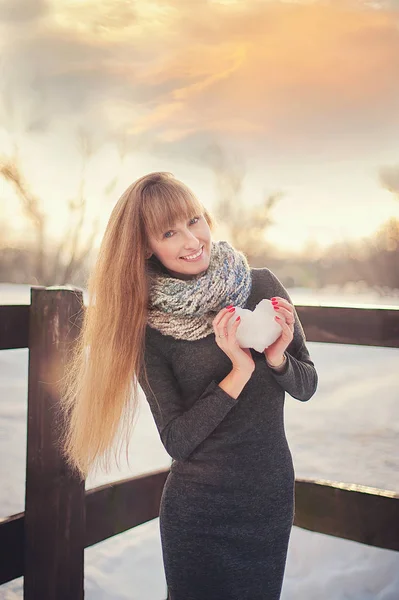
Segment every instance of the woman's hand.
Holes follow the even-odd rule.
[[[234,370],[248,374],[252,374],[255,369],[255,363],[248,348],[244,349],[240,347],[236,338],[236,332],[241,320],[232,319],[235,314],[235,309],[231,307],[226,307],[218,313],[212,323],[215,334],[215,339],[216,343],[230,359],[232,362]]]
[[[282,332],[279,338],[267,348],[264,349],[264,353],[269,364],[276,366],[280,365],[284,359],[284,353],[286,349],[291,342],[293,338],[295,318],[293,306],[285,299],[280,297],[271,298],[276,314],[275,320],[282,326]]]

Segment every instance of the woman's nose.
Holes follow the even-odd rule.
[[[185,244],[190,244],[191,246],[194,242],[197,246],[198,244],[198,240],[194,234],[188,231],[185,237]]]

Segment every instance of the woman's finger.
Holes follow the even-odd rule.
[[[217,327],[224,316],[230,312],[228,310],[226,306],[226,308],[222,309],[216,316],[212,323],[214,327]]]
[[[294,326],[295,325],[287,323],[282,317],[276,316],[275,318],[282,328],[282,333],[289,336],[292,340],[293,336]]]
[[[234,336],[236,335],[236,333],[237,329],[241,322],[241,319],[236,316],[235,315],[235,319],[234,319],[231,327],[231,331]]]
[[[233,311],[227,311],[227,312],[222,318],[220,322],[219,327],[224,327],[226,328],[231,320],[231,319],[235,314],[235,312]]]
[[[281,306],[278,306],[275,310],[277,315],[284,317],[285,321],[290,324],[294,323],[295,319],[294,313],[292,311],[285,308]]]
[[[218,324],[219,325],[214,326],[214,328],[216,332],[220,332],[221,335],[227,336],[227,335],[229,331],[228,325],[231,318],[234,314],[234,312],[228,311],[221,317],[221,318]]]
[[[277,303],[278,305],[282,306],[287,309],[290,310],[294,307],[293,306],[290,302],[283,298],[279,297],[273,297],[271,300],[273,304]]]

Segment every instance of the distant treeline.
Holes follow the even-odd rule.
[[[69,262],[64,264],[62,260],[60,262],[57,251],[46,251],[44,257],[44,263],[50,266],[45,272],[44,276],[40,276],[38,267],[37,254],[34,247],[25,247],[21,248],[17,247],[5,247],[0,249],[0,281],[11,283],[51,286],[49,285],[65,285],[70,284],[85,288],[90,266],[90,260],[94,257],[90,255],[80,260],[71,272],[69,266]],[[66,277],[67,271],[72,274]]]
[[[267,241],[268,230],[274,224],[273,213],[283,195],[281,191],[265,194],[260,204],[243,206],[244,191],[243,186],[246,171],[245,164],[240,160],[231,162],[225,150],[217,144],[211,146],[206,153],[207,166],[213,178],[216,191],[216,202],[211,211],[216,218],[216,225],[223,224],[223,235],[215,239],[226,239],[236,248],[244,252],[250,265],[256,267],[266,266],[273,270],[286,286],[321,288],[328,285],[343,286],[349,282],[358,282],[366,287],[376,288],[381,293],[389,293],[389,289],[399,289],[399,219],[391,218],[372,235],[358,242],[339,242],[322,251],[309,242],[304,250],[295,254],[283,254]],[[113,195],[119,176],[113,175],[101,194],[104,201],[98,204],[98,214],[91,215],[87,205],[85,169],[74,198],[66,200],[68,227],[59,239],[52,239],[49,216],[43,207],[42,198],[34,194],[17,154],[9,157],[0,157],[0,177],[14,190],[16,206],[25,217],[27,228],[25,238],[33,241],[11,246],[7,243],[8,223],[0,219],[0,281],[38,285],[75,285],[85,289],[90,268],[95,257],[94,242],[99,236],[100,216],[108,209],[106,203]],[[380,170],[381,185],[399,199],[399,167]],[[95,155],[91,141],[83,135],[81,141],[83,165]],[[122,139],[120,146],[121,164],[127,151]]]
[[[349,282],[363,282],[365,286],[379,289],[381,293],[390,289],[399,289],[399,220],[391,219],[380,228],[374,235],[359,242],[336,243],[321,253],[317,248],[313,253],[310,245],[304,252],[281,258],[268,244],[265,253],[254,255],[246,251],[245,242],[240,249],[247,253],[249,263],[255,267],[267,266],[274,271],[287,287],[300,287],[321,288],[328,285],[342,286]],[[47,269],[46,278],[41,280],[37,272],[37,256],[34,248],[3,247],[0,251],[0,282],[23,283],[38,285],[61,285],[70,284],[85,288],[91,262],[94,258],[93,252],[70,268],[70,263],[64,265],[57,253],[46,252],[45,263],[52,268]]]
[[[283,259],[272,255],[268,257],[266,264],[278,275],[285,285],[290,287],[299,286],[319,288],[329,285],[335,285],[342,286],[349,282],[362,282],[365,287],[376,288],[381,294],[388,293],[390,289],[399,289],[399,220],[392,218],[387,222],[371,236],[360,241],[353,242],[337,243],[327,248],[321,255],[315,256],[316,250],[313,257],[311,247],[307,248],[306,254],[294,255]]]

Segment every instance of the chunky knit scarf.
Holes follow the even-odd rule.
[[[251,291],[252,283],[250,267],[245,255],[231,246],[227,241],[212,241],[210,263],[208,269],[190,279],[184,280],[170,276],[167,272],[148,271],[150,275],[149,284],[148,325],[164,334],[173,336],[175,339],[196,340],[203,338],[214,332],[212,322],[216,315],[221,309],[230,304],[238,307],[244,307]]]

